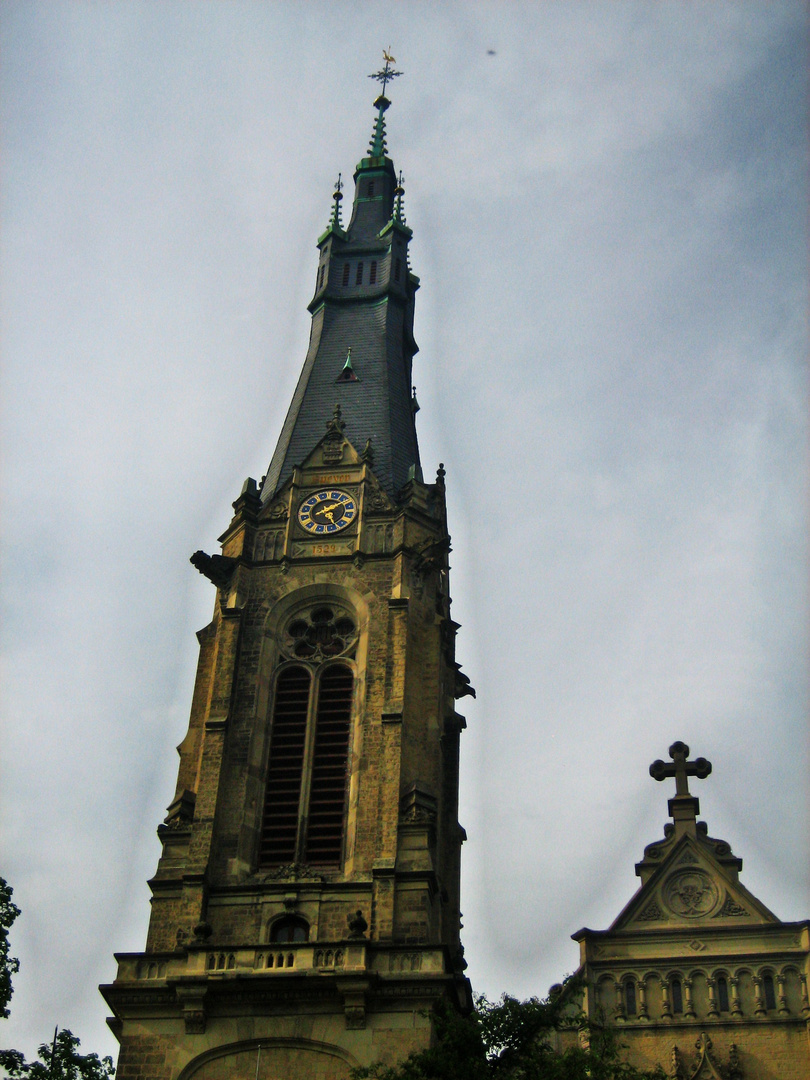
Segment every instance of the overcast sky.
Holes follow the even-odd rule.
[[[2,862],[22,912],[11,938],[23,965],[0,1043],[31,1051],[59,1025],[72,1027],[88,1049],[116,1053],[96,984],[114,978],[113,952],[143,948],[158,845],[154,831],[172,797],[196,663],[196,631],[211,619],[214,591],[187,561],[198,547],[213,552],[245,477],[265,473],[306,351],[317,251],[338,172],[350,177],[372,134],[374,85],[366,79],[390,44],[401,71],[388,115],[389,150],[404,175],[417,295],[415,372],[424,475],[446,463],[459,657],[479,696],[460,703],[470,725],[463,738],[464,940],[476,991],[540,994],[578,963],[571,932],[607,927],[635,890],[634,863],[662,831],[672,783],[655,784],[647,769],[678,738],[714,763],[712,777],[695,784],[708,827],[746,860],[742,881],[784,920],[810,916],[808,887],[806,15],[803,3],[499,3],[5,2],[0,8],[2,168]]]

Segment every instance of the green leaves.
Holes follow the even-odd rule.
[[[19,959],[9,956],[10,946],[8,932],[21,910],[11,901],[13,891],[4,878],[0,877],[0,1017],[7,1018],[10,1011],[8,1007],[13,991],[12,976],[19,971]]]
[[[111,1080],[115,1073],[112,1058],[107,1056],[100,1060],[96,1053],[86,1055],[78,1054],[80,1040],[67,1029],[57,1032],[52,1042],[41,1044],[38,1049],[39,1059],[28,1063],[21,1052],[13,1049],[0,1050],[0,1068],[6,1077],[16,1080],[23,1077],[27,1080]],[[19,960],[9,955],[10,946],[8,932],[21,911],[11,900],[13,890],[4,879],[0,877],[0,1017],[7,1018],[10,1011],[8,1007],[13,991],[12,976],[19,971]]]
[[[39,1060],[27,1063],[18,1051],[0,1051],[0,1064],[11,1079],[26,1078],[30,1080],[111,1080],[115,1073],[112,1058],[108,1056],[101,1059],[95,1053],[84,1055],[78,1053],[80,1040],[66,1029],[58,1032],[55,1043],[41,1044],[38,1049]]]
[[[442,1002],[434,1012],[436,1040],[432,1048],[413,1053],[398,1066],[377,1065],[353,1071],[353,1080],[663,1080],[665,1074],[659,1070],[651,1072],[638,1070],[621,1061],[621,1049],[612,1030],[588,1023],[581,1009],[582,981],[574,975],[552,991],[547,999],[532,998],[522,1002],[505,994],[495,1004],[482,997],[477,999],[475,1009],[468,1017],[461,1016]]]

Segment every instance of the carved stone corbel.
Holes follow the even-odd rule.
[[[358,1030],[366,1028],[366,994],[369,988],[369,981],[365,979],[352,979],[348,980],[341,980],[339,988],[343,998],[346,1030]]]
[[[205,1032],[206,1024],[205,998],[207,990],[206,984],[183,984],[176,986],[176,995],[181,1006],[186,1034],[201,1034]]]

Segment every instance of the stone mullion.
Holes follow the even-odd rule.
[[[800,973],[799,976],[802,1007],[802,1014],[806,1016],[810,1015],[810,999],[808,996],[807,977],[804,973]]]

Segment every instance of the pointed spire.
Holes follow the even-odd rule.
[[[403,73],[394,70],[391,65],[396,62],[389,50],[383,50],[384,66],[381,70],[368,76],[382,84],[382,93],[374,100],[374,106],[378,109],[378,113],[369,148],[371,157],[384,157],[387,149],[385,139],[385,123],[384,114],[391,103],[385,94],[386,84]]]
[[[341,177],[341,173],[339,173],[332,197],[334,201],[333,209],[329,227],[334,228],[342,229],[341,212],[340,204],[343,197],[341,190],[343,186]]]

